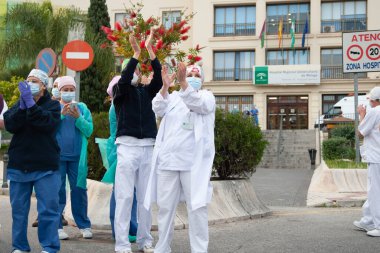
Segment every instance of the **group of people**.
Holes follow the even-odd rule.
[[[365,106],[359,104],[358,111],[360,122],[358,129],[358,133],[363,139],[363,144],[360,150],[362,157],[368,164],[368,179],[367,181],[368,197],[362,208],[362,218],[358,221],[354,221],[353,224],[356,228],[366,232],[368,236],[380,237],[380,200],[379,196],[380,192],[380,116],[380,87],[375,87],[370,92],[367,98],[369,101],[369,108],[363,107]]]
[[[131,242],[136,241],[138,247],[142,252],[171,253],[170,245],[173,237],[175,212],[179,201],[186,201],[189,218],[189,234],[192,253],[203,253],[208,251],[208,224],[207,203],[211,201],[212,190],[210,179],[215,150],[214,141],[215,98],[211,92],[201,89],[204,75],[202,70],[198,65],[187,66],[183,63],[179,63],[177,73],[170,74],[166,66],[162,67],[152,48],[152,35],[146,40],[145,45],[149,53],[153,74],[148,78],[142,76],[139,65],[140,48],[132,34],[129,39],[134,52],[133,57],[125,62],[121,75],[112,80],[106,92],[113,98],[109,113],[110,125],[110,137],[107,144],[107,156],[109,167],[102,181],[114,184],[114,190],[111,197],[110,214],[115,240],[115,251],[121,253],[132,253]],[[4,128],[14,135],[9,148],[8,179],[10,183],[10,198],[12,209],[12,244],[14,253],[30,252],[27,236],[28,215],[30,207],[30,199],[33,189],[37,198],[38,224],[38,234],[43,253],[54,253],[60,250],[60,240],[68,239],[68,235],[63,229],[63,213],[66,203],[66,174],[69,180],[71,205],[73,217],[84,238],[88,239],[92,238],[91,223],[87,215],[87,194],[86,190],[87,164],[87,140],[93,131],[91,112],[84,103],[74,101],[76,93],[76,82],[72,77],[62,76],[55,81],[51,96],[47,90],[48,78],[46,73],[37,69],[32,69],[25,82],[19,82],[20,100],[4,114]],[[154,249],[152,236],[150,232],[152,223],[151,204],[156,202],[159,208],[158,219],[159,239]],[[181,90],[169,93],[169,88],[176,78]],[[156,116],[162,118],[158,129]]]

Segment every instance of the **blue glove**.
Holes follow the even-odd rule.
[[[22,82],[19,82],[19,85],[18,85],[20,93],[21,93],[21,99],[24,101],[26,108],[30,108],[35,105],[35,101],[34,101],[32,93],[29,86],[26,81]],[[20,104],[21,106],[21,103]]]
[[[22,98],[23,97],[20,97],[19,102],[20,103],[19,107],[21,110],[25,110],[26,108],[26,106]]]

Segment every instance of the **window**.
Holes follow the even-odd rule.
[[[253,106],[253,96],[216,96],[216,106],[221,109],[226,110],[230,112],[242,112],[246,110],[251,110]]]
[[[307,20],[308,20],[308,25],[310,25],[310,19],[308,18],[309,14],[309,4],[305,3],[306,4],[292,4],[270,5],[267,6],[267,34],[277,34],[281,19],[283,23],[283,34],[290,34],[291,22],[293,19],[295,22],[295,33],[303,33],[304,28]]]
[[[332,49],[326,48],[321,50],[321,78],[324,79],[348,79],[353,78],[353,73],[351,73],[343,74],[342,48],[336,48]],[[358,77],[361,78],[365,78],[367,77],[366,73],[358,73]]]
[[[346,94],[331,94],[327,95],[322,95],[322,114],[326,114],[328,110],[333,107],[336,103],[346,96],[348,95]]]
[[[296,65],[309,64],[309,51],[307,50],[298,49],[294,50],[273,50],[267,51],[267,60],[266,58],[267,65]]]
[[[130,17],[129,16],[127,13],[115,13],[115,23],[118,22],[123,26],[127,25],[125,23],[125,21],[126,19]]]
[[[252,80],[252,68],[254,64],[254,52],[252,51],[241,52],[214,52],[214,69],[213,80]]]
[[[243,6],[239,7],[215,7],[215,15],[214,36],[239,36],[254,35],[255,33],[256,8],[253,6]]]
[[[322,3],[321,14],[321,32],[324,33],[346,31],[359,31],[367,29],[366,6],[366,1],[343,1],[341,2],[330,2]]]
[[[164,26],[166,29],[170,29],[174,23],[180,23],[181,21],[181,12],[179,11],[166,11],[164,12],[163,13],[162,22]]]

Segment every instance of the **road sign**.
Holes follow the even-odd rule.
[[[63,47],[62,58],[63,62],[65,66],[73,70],[78,71],[82,71],[89,67],[92,63],[94,56],[93,50],[89,44],[83,41],[79,40],[75,40],[66,44],[64,48]]]
[[[40,69],[46,72],[50,77],[52,73],[53,73],[56,67],[57,57],[54,51],[50,48],[46,48],[42,50],[41,50],[38,55],[36,59],[36,63],[35,65],[37,69]]]
[[[343,33],[342,39],[343,41],[343,73],[373,72],[377,72],[380,71],[380,31],[364,31],[366,32]]]

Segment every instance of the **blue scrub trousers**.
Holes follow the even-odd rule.
[[[60,243],[58,235],[58,224],[60,219],[58,197],[59,186],[61,182],[60,176],[58,171],[33,181],[27,182],[20,182],[10,181],[10,200],[12,208],[12,217],[13,221],[12,228],[12,244],[13,248],[23,251],[31,251],[28,241],[27,236],[28,218],[33,187],[35,191],[37,200],[38,222],[39,220],[38,233],[39,241],[44,251],[51,253],[57,253],[60,249]]]
[[[131,213],[131,218],[129,231],[129,235],[132,236],[136,236],[137,232],[138,225],[137,218],[137,205],[136,192],[136,188],[134,191],[134,195],[132,208]],[[112,231],[113,238],[115,238],[114,221],[116,205],[114,190],[114,188],[111,195],[110,206],[110,219],[111,223]]]
[[[71,208],[74,220],[79,229],[91,228],[91,223],[87,215],[88,205],[87,190],[77,187],[77,182],[79,161],[60,161],[61,182],[61,186],[59,192],[59,207],[60,215],[62,215],[66,205],[66,173],[68,176],[69,181],[71,192],[70,190],[71,202]],[[61,230],[63,227],[61,218],[58,225]]]

